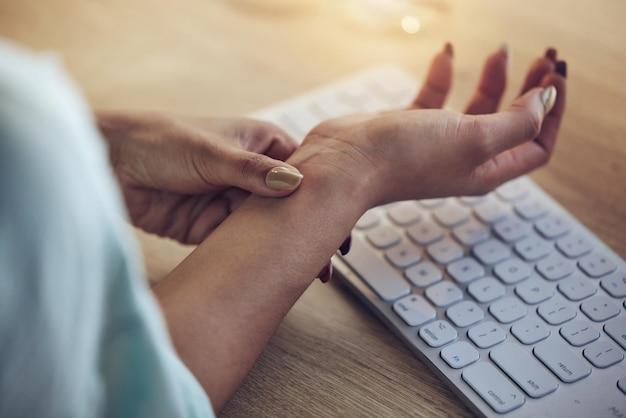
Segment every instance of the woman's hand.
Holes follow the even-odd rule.
[[[320,173],[336,182],[348,182],[347,190],[358,190],[359,200],[351,200],[351,205],[361,201],[363,211],[374,206],[399,200],[429,198],[453,195],[484,194],[506,181],[528,172],[546,163],[554,148],[565,105],[565,62],[556,62],[556,52],[550,49],[530,67],[520,95],[507,110],[496,112],[506,86],[507,48],[503,47],[487,59],[479,85],[464,114],[436,109],[443,105],[451,85],[452,63],[451,47],[447,45],[443,52],[435,57],[423,88],[412,105],[408,109],[375,115],[356,115],[330,120],[315,127],[288,162],[299,168],[308,178],[310,173]]]
[[[98,124],[109,145],[110,159],[122,189],[132,222],[142,229],[189,244],[197,244],[213,231],[250,193],[273,197],[288,195],[299,186],[302,175],[290,165],[283,162],[296,148],[296,142],[279,128],[268,123],[246,119],[208,119],[175,117],[153,114],[137,114],[102,112],[98,115]]]

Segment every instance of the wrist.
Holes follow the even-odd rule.
[[[311,192],[319,193],[324,204],[335,205],[339,208],[349,207],[360,216],[364,212],[380,203],[380,194],[379,190],[380,170],[366,155],[359,152],[354,145],[346,141],[330,137],[325,137],[312,133],[287,161],[304,175],[303,186],[309,187]]]

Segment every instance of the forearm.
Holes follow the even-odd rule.
[[[246,375],[284,316],[312,281],[317,273],[349,233],[351,228],[365,209],[365,204],[358,204],[361,193],[350,183],[305,172],[305,177],[299,190],[287,198],[279,199],[252,197],[203,242],[190,256],[156,286],[155,292],[161,303],[175,345],[182,359],[199,380],[211,398],[215,408],[219,410],[232,395]]]

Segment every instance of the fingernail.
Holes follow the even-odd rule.
[[[499,49],[499,50],[502,54],[509,55],[510,49],[509,45],[507,42],[503,42],[505,43],[502,43]]]
[[[278,191],[295,189],[300,183],[303,177],[301,173],[296,170],[285,167],[273,167],[267,174],[265,180],[266,185],[270,188]]]
[[[548,114],[554,106],[556,99],[557,92],[555,86],[550,86],[545,88],[541,95],[541,99],[544,106],[545,113],[543,114]]]
[[[447,42],[444,47],[444,51],[448,56],[452,58],[454,54],[453,53],[453,47],[451,43],[449,42]]]
[[[566,61],[556,61],[555,66],[555,72],[560,75],[564,78],[567,78],[567,66]]]
[[[546,58],[554,62],[555,60],[556,62],[557,52],[555,48],[548,48],[545,53],[545,58]]]
[[[507,68],[509,67],[510,57],[510,49],[509,44],[505,42],[500,46],[499,51],[505,58],[506,60],[506,64]]]
[[[346,255],[350,251],[351,245],[351,235],[349,235],[342,244],[339,248],[341,255]]]
[[[318,277],[322,283],[327,283],[330,279],[332,276],[333,270],[332,263],[328,262],[320,272],[319,271]]]

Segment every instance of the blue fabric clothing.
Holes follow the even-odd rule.
[[[106,149],[83,99],[68,78],[54,55],[36,55],[8,42],[0,40],[0,417],[214,417],[209,400],[198,382],[178,357],[170,341],[163,318],[143,276],[137,246],[126,222],[125,209],[107,159]]]

